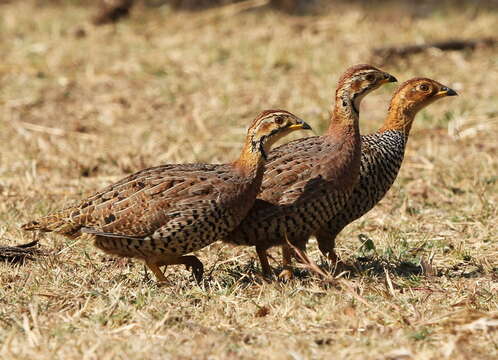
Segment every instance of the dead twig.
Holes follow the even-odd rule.
[[[27,260],[35,260],[37,256],[45,255],[41,250],[37,248],[38,240],[35,240],[28,243],[23,244],[15,246],[0,246],[0,261],[11,263],[23,263]]]
[[[334,279],[331,274],[328,273],[323,270],[311,259],[307,256],[306,252],[303,251],[290,242],[287,237],[285,237],[288,245],[294,252],[294,257],[300,262],[307,268],[321,277],[326,281],[332,282]]]
[[[97,136],[93,134],[88,134],[76,131],[68,131],[63,129],[44,126],[18,120],[12,123],[12,126],[22,128],[27,130],[32,131],[43,133],[55,136],[66,136],[69,134],[77,136],[84,139],[95,139]]]
[[[354,298],[359,302],[363,304],[373,311],[387,318],[394,320],[393,316],[379,309],[375,306],[370,304],[367,300],[358,293],[355,288],[351,285],[349,281],[340,278],[341,274],[335,277],[321,269],[314,261],[307,256],[306,252],[303,251],[290,242],[286,236],[287,245],[288,244],[294,252],[295,257],[307,268],[311,271],[317,274],[321,277],[323,281],[331,284],[338,285],[344,290],[345,290]]]
[[[100,12],[94,17],[92,21],[94,25],[102,25],[116,22],[129,15],[131,9],[134,4],[135,0],[104,0],[102,3]]]
[[[196,21],[196,25],[200,26],[209,24],[221,18],[225,18],[232,17],[240,13],[251,10],[268,5],[270,2],[270,0],[247,0],[241,2],[225,5],[215,9],[209,10],[202,16]]]
[[[449,51],[464,50],[468,49],[473,50],[477,48],[488,47],[492,47],[498,45],[498,39],[490,37],[488,38],[465,40],[454,39],[445,41],[435,42],[417,45],[408,45],[394,46],[375,48],[372,51],[372,56],[378,60],[383,62],[392,61],[401,58],[405,58],[409,56],[423,52],[429,49],[438,49],[442,51]]]

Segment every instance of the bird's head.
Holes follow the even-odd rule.
[[[397,80],[394,76],[377,68],[367,64],[359,64],[351,67],[341,76],[336,93],[336,107],[338,106],[344,108],[344,112],[348,113],[350,108],[357,116],[359,113],[359,109],[361,101],[365,96],[382,85],[391,82],[396,82]]]
[[[449,96],[454,96],[458,95],[454,90],[434,80],[427,78],[415,78],[407,81],[400,85],[399,87],[393,95],[391,102],[391,106],[395,105],[402,108],[406,111],[408,111],[414,115],[423,108],[437,100]]]
[[[283,137],[296,130],[310,130],[311,128],[306,122],[289,112],[284,110],[265,110],[253,121],[248,130],[248,139],[250,142],[250,146],[248,150],[254,153],[260,152],[264,159],[266,159],[266,154],[274,143]]]
[[[419,111],[437,100],[449,96],[454,96],[458,95],[454,90],[434,80],[427,78],[413,78],[402,83],[395,92],[392,97],[387,117],[384,125],[381,130],[398,130],[406,132],[408,134],[415,116]]]

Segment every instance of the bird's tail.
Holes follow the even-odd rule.
[[[29,222],[21,226],[21,229],[27,231],[32,231],[53,232],[72,237],[76,236],[82,226],[72,221],[70,217],[70,211],[64,210],[59,212],[45,216]]]
[[[84,233],[107,238],[125,239],[132,240],[146,240],[150,238],[146,236],[133,236],[122,234],[112,233],[90,228],[88,227],[82,227],[81,229],[81,233]]]

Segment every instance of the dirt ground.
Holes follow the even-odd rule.
[[[90,22],[96,8],[79,1],[0,1],[0,245],[22,244],[37,237],[46,256],[22,265],[0,263],[0,359],[428,359],[498,359],[498,48],[488,45],[460,51],[428,50],[403,59],[373,57],[374,48],[393,45],[418,44],[450,39],[476,39],[498,35],[498,10],[481,2],[444,2],[436,7],[425,1],[419,6],[377,2],[367,6],[340,2],[305,15],[290,15],[260,6],[224,6],[196,12],[173,10],[167,6],[134,8],[130,17],[112,25],[96,27]],[[172,267],[165,272],[172,285],[160,287],[140,262],[112,258],[95,249],[88,239],[68,240],[56,235],[37,235],[21,231],[18,225],[58,208],[144,167],[177,162],[230,162],[239,152],[248,122],[265,108],[286,108],[309,122],[318,134],[325,130],[338,76],[348,65],[367,62],[377,65],[403,81],[416,76],[432,77],[456,90],[460,96],[444,99],[422,111],[415,120],[402,169],[391,191],[374,210],[346,228],[337,240],[340,257],[358,269],[330,284],[296,266],[295,279],[288,282],[264,281],[253,249],[216,243],[196,253],[206,267],[206,278],[199,287],[184,268]],[[361,110],[361,129],[364,134],[380,128],[395,85],[388,85],[364,99]],[[326,269],[313,239],[308,254]],[[278,270],[281,256],[275,249],[272,264]]]

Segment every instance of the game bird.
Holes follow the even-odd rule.
[[[335,250],[335,239],[342,229],[371,210],[385,195],[395,181],[402,163],[409,134],[416,114],[422,109],[439,99],[449,96],[457,96],[456,92],[448,87],[428,78],[414,78],[403,83],[394,93],[383,126],[375,133],[361,136],[361,161],[359,181],[354,187],[352,194],[343,208],[315,233],[321,252],[334,263],[338,260]]]
[[[269,110],[261,113],[250,125],[241,154],[236,161],[226,164],[178,164],[164,165],[139,171],[104,189],[74,205],[23,225],[22,229],[57,233],[72,238],[78,237],[84,233],[91,234],[97,247],[113,255],[142,259],[161,282],[167,281],[160,267],[176,264],[183,264],[192,269],[195,279],[201,281],[204,267],[197,257],[187,254],[200,249],[225,236],[237,226],[251,208],[260,189],[266,156],[275,142],[295,130],[312,129],[309,125],[294,115],[284,110]]]
[[[335,105],[332,109],[329,128],[324,135],[299,139],[278,147],[270,152],[260,194],[249,214],[236,229],[223,239],[224,242],[239,245],[255,246],[265,276],[269,276],[271,272],[266,249],[290,242],[303,252],[308,238],[312,234],[339,212],[346,203],[359,176],[361,147],[359,128],[359,111],[362,98],[385,83],[397,81],[393,76],[372,66],[363,64],[351,67],[340,78],[336,92]],[[284,262],[289,263],[290,252],[284,246]]]

